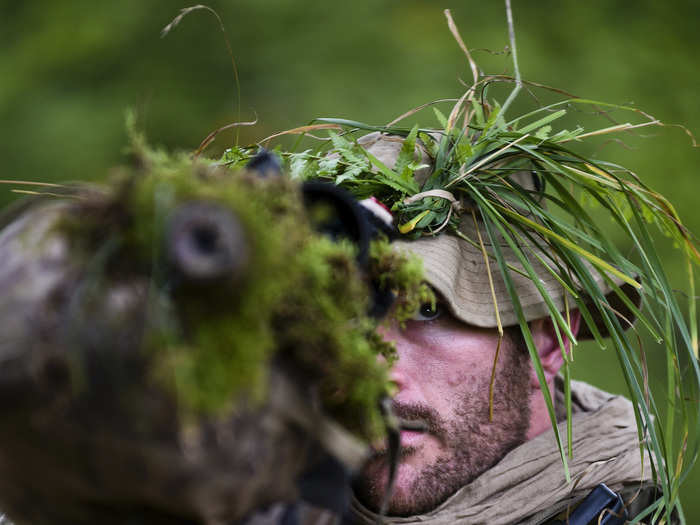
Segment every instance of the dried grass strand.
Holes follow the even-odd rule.
[[[193,157],[196,158],[213,142],[218,134],[226,130],[231,129],[235,127],[246,126],[253,126],[258,123],[257,114],[255,120],[251,121],[243,122],[236,122],[225,125],[209,133],[205,138],[200,144],[196,151],[194,152]]]
[[[222,20],[216,10],[204,4],[197,5],[188,7],[181,9],[180,13],[168,24],[161,30],[160,38],[164,38],[176,27],[177,27],[184,17],[193,12],[199,10],[204,10],[210,12],[217,20],[225,42],[228,54],[230,58],[234,75],[234,79],[236,88],[237,108],[236,119],[240,121],[241,115],[241,94],[239,74],[234,54]],[[238,143],[238,134],[236,134],[235,143]]]
[[[474,210],[472,208],[471,212],[481,251],[485,262],[496,319],[499,335],[490,378],[489,389],[489,421],[493,422],[494,396],[495,382],[497,363],[499,358],[501,345],[504,336],[494,284],[488,256],[479,228],[477,218]]]
[[[426,108],[439,103],[446,102],[455,102],[459,99],[449,98],[435,100],[424,104],[423,104],[404,113],[390,122],[384,126],[388,128],[395,125],[401,121],[413,115]]]
[[[343,130],[342,125],[325,123],[323,124],[316,124],[298,127],[273,134],[258,142],[259,145],[266,144],[271,140],[278,137],[291,134],[294,135],[305,134],[310,131],[325,129]]]
[[[456,25],[452,17],[450,9],[445,9],[444,12],[448,25],[450,31],[467,58],[473,75],[474,85],[476,85],[479,77],[478,68],[462,38]]]
[[[0,180],[0,184],[11,184],[30,185],[48,187],[53,187],[62,188],[67,186],[55,183],[51,183],[36,181],[9,180]]]

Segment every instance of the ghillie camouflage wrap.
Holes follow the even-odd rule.
[[[432,296],[422,280],[420,262],[392,252],[382,236],[371,241],[365,263],[358,263],[358,245],[316,232],[319,224],[333,219],[333,207],[319,202],[305,206],[300,184],[280,175],[228,168],[152,151],[141,145],[136,154],[137,167],[118,171],[110,185],[65,187],[61,196],[28,200],[6,213],[0,235],[0,315],[6,327],[0,339],[0,507],[20,524],[124,523],[128,519],[151,523],[231,523],[272,502],[297,498],[296,479],[327,453],[351,470],[361,465],[370,441],[385,435],[378,403],[390,392],[383,353],[390,358],[391,347],[374,333],[378,320],[368,315],[373,288],[397,297],[397,310],[412,311]]]

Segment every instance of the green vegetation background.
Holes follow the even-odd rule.
[[[33,2],[1,1],[0,11],[0,179],[55,181],[105,178],[109,167],[121,161],[126,141],[124,119],[126,108],[134,108],[151,141],[173,149],[194,149],[211,130],[233,121],[258,119],[257,126],[240,128],[240,143],[251,143],[275,132],[307,123],[313,117],[343,117],[381,125],[407,110],[434,99],[457,97],[464,91],[458,80],[472,78],[463,55],[447,29],[442,9],[450,7],[468,47],[502,52],[508,43],[505,14],[502,2],[393,0],[342,3],[313,0],[217,0],[209,3],[222,17],[240,74],[241,104],[239,111],[231,61],[217,21],[206,11],[193,12],[164,40],[158,33],[186,4],[153,0]],[[591,98],[620,104],[633,103],[665,122],[683,124],[700,135],[699,3],[690,0],[662,2],[643,0],[570,2],[513,0],[520,66],[524,78]],[[585,151],[629,167],[670,198],[692,231],[700,231],[697,175],[700,153],[680,128],[657,128],[621,137],[626,144],[602,141]],[[578,351],[574,375],[615,392],[626,392],[613,353],[586,346]],[[696,468],[683,492],[688,523],[700,522],[700,469]],[[474,56],[487,73],[511,73],[510,59],[504,55],[475,50]],[[682,295],[684,266],[662,241],[660,248]],[[665,363],[647,343],[651,372],[663,382]],[[233,132],[220,135],[208,153],[220,153],[233,139]],[[0,188],[0,205],[16,197],[4,184]],[[567,124],[588,123],[591,116],[575,112]],[[432,113],[423,113],[421,121],[434,125]],[[613,114],[618,122],[627,122],[631,115]],[[524,94],[521,106],[533,105]]]

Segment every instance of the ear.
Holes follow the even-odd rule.
[[[571,341],[560,329],[562,341],[564,345],[563,351],[559,343],[551,318],[547,317],[534,321],[530,323],[530,328],[535,345],[540,359],[547,383],[551,384],[554,378],[558,373],[564,362],[563,352],[569,353],[571,349]],[[570,327],[573,334],[577,335],[582,317],[577,309],[570,312]],[[530,379],[531,387],[539,389],[541,386],[533,365],[531,365],[530,374]]]

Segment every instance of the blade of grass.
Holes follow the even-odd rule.
[[[573,459],[573,435],[572,406],[571,383],[571,373],[570,366],[573,361],[573,349],[574,343],[570,341],[571,355],[567,357],[566,352],[564,347],[561,348],[564,355],[564,366],[565,398],[567,425],[567,436],[568,454],[569,458]],[[567,295],[564,294],[566,321],[569,326],[571,326],[571,319]]]
[[[492,275],[489,260],[480,231],[474,209],[471,210],[474,225],[478,238],[479,244],[486,267],[489,283],[499,336],[491,376],[489,387],[489,421],[493,421],[493,400],[495,380],[496,368],[500,352],[500,348],[503,337],[503,329]]]
[[[522,82],[517,57],[517,50],[512,12],[510,0],[505,0],[510,47],[510,49],[512,54],[515,80],[516,85],[502,106],[501,112],[504,116],[507,110],[522,88]]]
[[[564,116],[568,112],[565,110],[559,110],[544,117],[535,122],[529,124],[518,130],[519,133],[526,134],[530,132],[538,129]]]
[[[571,478],[567,458],[561,440],[557,425],[556,415],[551,397],[537,349],[535,345],[516,290],[512,281],[499,245],[495,238],[495,234],[492,230],[493,226],[489,214],[482,209],[481,212],[484,219],[484,224],[492,246],[515,312],[534,368],[540,384],[548,411],[564,470],[566,482],[570,484]],[[508,239],[505,229],[500,234]],[[494,220],[494,225],[500,230],[498,222]]]
[[[445,9],[444,13],[447,20],[449,29],[453,36],[464,53],[466,57],[472,72],[474,85],[478,84],[479,75],[478,68],[462,38],[456,25],[451,15],[450,9]]]
[[[691,256],[686,251],[686,263],[688,275],[689,290],[688,291],[688,318],[690,322],[691,336],[691,345],[694,352],[694,356],[696,360],[699,358],[698,349],[698,327],[696,305],[694,270],[692,264]]]
[[[499,205],[498,209],[512,218],[538,231],[547,237],[551,238],[573,250],[600,269],[616,276],[622,280],[640,290],[641,286],[637,281],[621,272],[605,261],[563,237],[525,217],[504,207]]]
[[[448,102],[455,102],[459,99],[451,98],[445,98],[436,100],[423,104],[404,113],[398,117],[388,123],[383,127],[390,128],[394,126],[399,122],[417,113],[426,108],[434,105],[439,103]]]
[[[185,16],[194,11],[203,10],[210,12],[217,20],[224,39],[231,62],[236,89],[237,105],[237,116],[236,120],[240,121],[241,115],[241,90],[238,70],[234,55],[222,20],[217,11],[206,5],[200,4],[188,7],[181,9],[179,14],[167,25],[161,31],[160,37],[163,38],[179,24]],[[233,143],[237,145],[239,137],[237,132]]]
[[[53,187],[62,188],[67,186],[62,184],[42,182],[38,181],[33,181],[11,180],[0,180],[0,184],[11,184],[28,185],[48,187]]]
[[[555,327],[558,331],[556,324],[566,331],[568,337],[573,341],[577,340],[544,287],[540,279],[524,253],[511,237],[511,233],[519,237],[519,233],[498,212],[496,208],[501,206],[488,202],[480,193],[476,188],[472,187],[473,196],[483,213],[487,210],[499,231],[504,232],[504,237],[512,251],[517,258],[545,302],[553,319]],[[506,229],[511,232],[506,234]],[[493,246],[494,252],[497,247]],[[470,184],[467,180],[465,183]]]
[[[502,153],[529,137],[527,134],[507,144],[501,148],[488,155],[477,163],[472,165],[463,173],[458,177],[452,180],[445,185],[446,189],[462,181],[470,174]]]
[[[286,135],[295,134],[304,134],[310,131],[318,130],[323,129],[331,129],[340,130],[344,129],[339,125],[335,124],[317,124],[315,125],[310,125],[298,127],[287,130],[280,132],[274,134],[269,136],[258,142],[260,145],[268,143],[271,140],[278,137]]]

